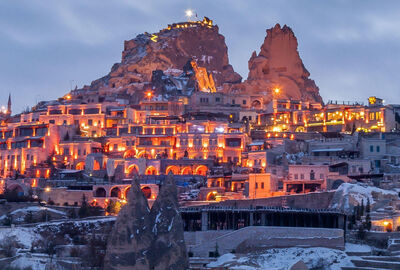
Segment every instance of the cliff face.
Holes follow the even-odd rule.
[[[261,94],[265,95],[267,100],[274,98],[272,97],[283,98],[290,98],[307,101],[316,102],[323,102],[319,94],[319,90],[314,81],[309,78],[310,74],[304,66],[298,51],[298,42],[292,30],[286,26],[281,27],[278,23],[272,28],[267,30],[267,35],[262,46],[259,54],[253,53],[248,63],[249,69],[248,79],[238,87],[253,94]]]
[[[229,63],[225,38],[219,32],[218,26],[195,24],[188,25],[191,23],[184,23],[180,24],[176,24],[168,29],[164,29],[157,33],[153,34],[140,34],[135,38],[124,43],[124,49],[122,53],[122,59],[120,63],[114,64],[109,74],[102,78],[92,82],[91,86],[85,86],[83,90],[97,90],[101,93],[120,92],[125,92],[132,95],[139,91],[148,89],[151,81],[153,71],[158,70],[162,71],[167,75],[177,75],[182,74],[183,68],[188,61],[192,59],[196,61],[198,65],[205,68],[211,74],[217,86],[227,83],[236,83],[241,82],[241,76],[235,72]]]

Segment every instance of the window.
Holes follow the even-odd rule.
[[[374,113],[372,112],[373,113],[369,113],[369,120],[374,120]]]
[[[115,143],[113,148],[115,152],[116,150],[117,152],[118,147],[117,143],[116,145]]]
[[[324,179],[324,174],[320,174],[320,179]]]
[[[376,152],[380,152],[380,146],[376,146]]]
[[[232,99],[232,104],[235,105],[235,99]]]
[[[370,152],[373,152],[373,145],[370,145]]]
[[[215,100],[216,102],[220,102],[220,97],[216,97]]]
[[[258,183],[256,181],[255,185],[255,189],[258,189]]]
[[[243,100],[242,103],[244,105],[246,105],[247,101],[245,100]]]
[[[300,174],[300,179],[303,180],[304,178],[304,174]]]
[[[311,169],[310,176],[310,180],[315,180],[315,172],[312,170]]]
[[[264,182],[261,182],[261,189],[264,189]]]
[[[93,120],[91,119],[88,120],[88,125],[91,126],[93,125]]]
[[[298,178],[298,174],[294,174],[294,179],[297,180]]]
[[[84,114],[98,114],[100,113],[100,109],[98,108],[88,108],[90,109],[85,109],[84,112]]]

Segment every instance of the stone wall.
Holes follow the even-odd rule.
[[[311,228],[289,227],[278,227],[252,226],[233,231],[219,231],[185,232],[185,241],[188,249],[196,256],[208,257],[210,252],[214,252],[217,243],[218,245],[218,250],[221,255],[233,251],[240,253],[263,249],[274,248],[301,247],[323,247],[344,250],[344,234],[343,230],[339,229]]]
[[[283,207],[296,208],[322,209],[328,209],[334,194],[334,192],[322,192],[320,193],[314,193],[302,194],[286,196],[273,197],[260,199],[246,200],[230,200],[224,201],[213,205],[216,206],[235,206],[239,207],[262,206]]]

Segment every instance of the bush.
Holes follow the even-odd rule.
[[[24,222],[30,224],[30,223],[34,223],[35,222],[32,211],[28,211],[24,218]]]
[[[7,236],[3,238],[0,243],[0,248],[2,249],[4,256],[9,257],[13,257],[16,255],[16,251],[19,246],[17,242],[14,238],[10,236]]]
[[[92,236],[87,246],[86,247],[87,251],[83,257],[84,252],[83,254],[81,251],[81,258],[85,265],[92,267],[102,267],[106,251],[107,243],[107,239],[101,237],[94,234],[92,234]]]
[[[118,201],[110,200],[106,208],[107,213],[117,215],[119,212],[121,208],[121,203]]]
[[[364,240],[366,236],[366,233],[365,228],[363,224],[361,224],[358,228],[357,234],[357,238],[360,240]]]
[[[79,248],[77,247],[72,247],[70,251],[70,256],[73,257],[79,257],[81,252]]]
[[[9,213],[7,213],[5,218],[3,222],[3,225],[6,226],[11,226],[13,222],[13,219],[11,214]]]

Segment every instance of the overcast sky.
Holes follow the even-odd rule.
[[[33,106],[37,101],[54,99],[68,92],[73,85],[80,87],[108,73],[113,63],[120,61],[124,40],[128,40],[143,32],[156,32],[170,23],[185,20],[184,11],[188,8],[195,10],[199,17],[208,16],[218,25],[226,40],[230,62],[236,71],[246,78],[248,71],[247,63],[252,51],[259,49],[265,37],[265,30],[272,27],[277,23],[290,25],[298,39],[300,56],[318,86],[325,102],[331,99],[357,101],[366,101],[368,96],[375,95],[384,99],[389,103],[400,103],[399,65],[400,61],[400,1],[338,0],[293,0],[289,1],[245,0],[200,0],[196,1],[160,0],[90,0],[0,0],[0,105],[7,103],[8,92],[12,94],[14,113],[19,112],[27,106]]]

